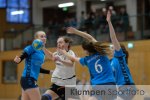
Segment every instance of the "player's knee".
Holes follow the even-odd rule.
[[[47,94],[43,94],[41,100],[52,100],[52,99],[51,95]]]

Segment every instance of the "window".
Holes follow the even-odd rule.
[[[29,0],[21,0],[20,5],[21,8],[30,8],[30,4]]]
[[[2,72],[3,72],[2,78],[2,82],[5,83],[16,83],[17,81],[17,64],[16,64],[12,61],[4,61],[3,64],[3,68]]]
[[[19,23],[29,23],[30,19],[30,17],[29,10],[25,9],[19,9],[19,10],[15,8],[7,8],[7,20],[8,22]]]
[[[9,8],[12,7],[18,8],[19,7],[19,3],[18,0],[7,0],[7,5]]]
[[[19,9],[13,8],[7,8],[7,21],[10,22],[18,22],[19,16],[18,14],[14,14],[12,13],[18,10]]]
[[[0,8],[5,8],[6,6],[6,0],[0,0]]]
[[[19,16],[19,22],[28,23],[29,21],[30,13],[29,15],[29,10],[25,9],[21,9],[19,10],[25,12]]]
[[[7,16],[6,14],[7,18],[7,21],[13,23],[29,23],[30,21],[30,10],[31,12],[30,7],[30,2],[32,1],[28,0],[7,0]]]

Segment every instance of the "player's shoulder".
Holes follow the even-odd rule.
[[[123,57],[127,55],[125,54],[124,54],[122,49],[120,48],[121,49],[117,51],[116,49],[114,55],[116,57]]]
[[[74,51],[70,50],[67,52],[71,55],[75,55]]]
[[[33,49],[32,45],[28,45],[24,47],[24,50],[29,50],[27,49],[32,50]]]
[[[117,58],[115,57],[113,57],[112,62],[117,63],[119,62]]]
[[[23,48],[29,48],[33,46],[30,45],[28,45]]]
[[[73,50],[69,50],[68,53],[74,53],[74,51]]]

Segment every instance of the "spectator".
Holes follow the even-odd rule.
[[[120,32],[125,32],[125,34],[128,30],[129,24],[129,20],[128,15],[125,9],[126,8],[121,8],[120,10],[119,19],[120,27],[122,31]]]
[[[85,27],[85,21],[86,17],[84,11],[82,11],[81,14],[80,22],[80,26],[78,26],[82,29],[86,28]]]

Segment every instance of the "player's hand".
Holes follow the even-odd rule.
[[[60,61],[61,62],[62,61],[60,57],[58,56],[54,56],[54,61]]]
[[[72,34],[76,32],[78,30],[72,27],[68,27],[67,29],[67,33],[70,34]]]
[[[19,56],[16,56],[14,59],[15,64],[16,63],[19,63],[21,60]]]
[[[106,17],[107,22],[110,22],[111,20],[111,13],[108,9],[107,15],[107,19]]]
[[[59,49],[58,47],[57,51],[62,54],[65,55],[67,53],[66,50],[62,49]]]

